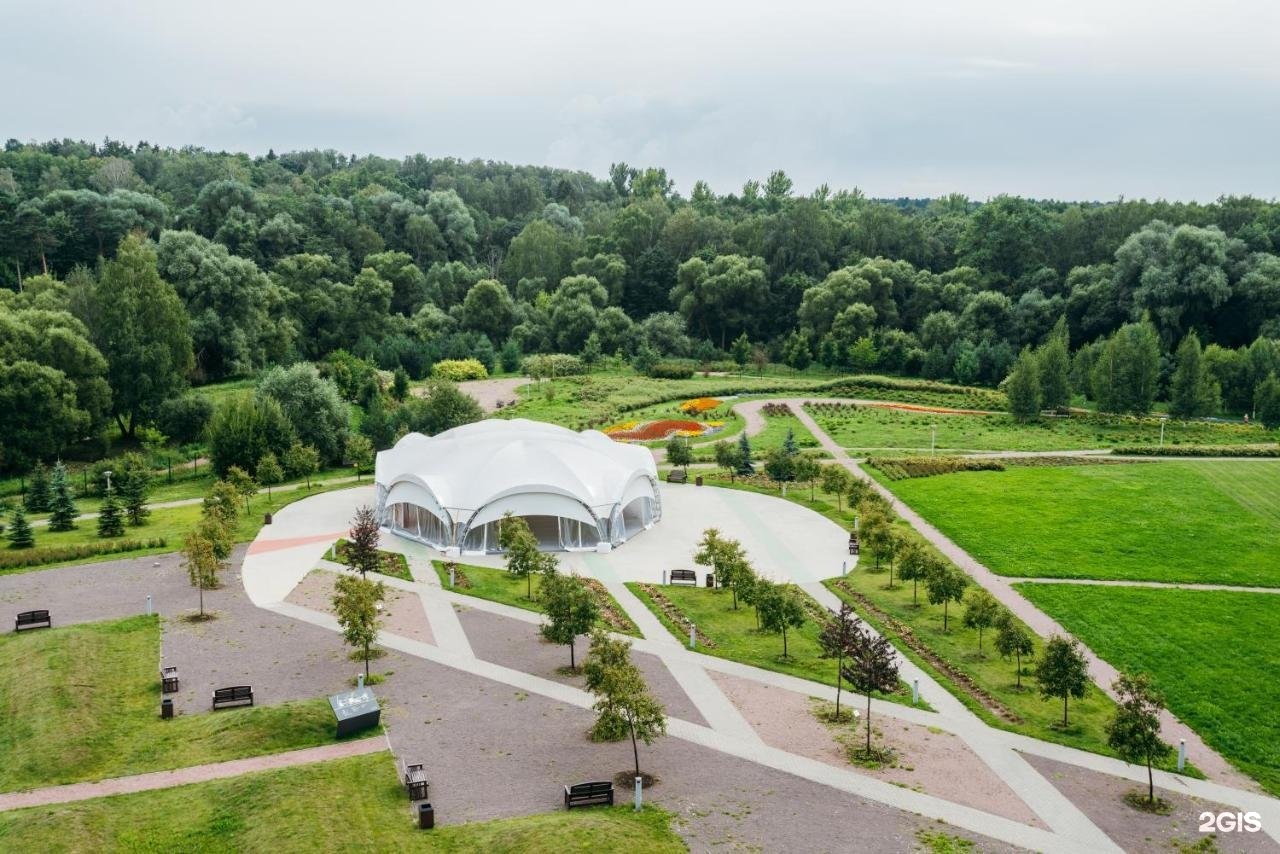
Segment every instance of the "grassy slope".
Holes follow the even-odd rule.
[[[1005,450],[1037,451],[1106,448],[1114,446],[1156,446],[1161,434],[1159,419],[1097,416],[1065,418],[1047,418],[1033,424],[1017,424],[1009,415],[957,415],[911,412],[873,407],[844,408],[834,412],[819,406],[809,410],[826,432],[842,447],[864,449],[887,448],[929,449],[932,427],[936,427],[936,448],[986,451]],[[1274,442],[1275,436],[1258,425],[1172,421],[1165,423],[1165,444],[1227,445]]]
[[[1271,594],[1038,584],[1018,584],[1019,590],[1115,666],[1151,673],[1166,695],[1171,711],[1194,728],[1214,748],[1261,782],[1272,795],[1280,796],[1280,720],[1275,711],[1280,701],[1280,660],[1275,653],[1275,639],[1280,636],[1280,600]]]
[[[740,602],[737,610],[732,609],[732,594],[724,589],[708,590],[704,588],[667,585],[660,591],[717,646],[697,648],[700,652],[834,686],[836,682],[836,661],[819,657],[818,624],[809,618],[799,629],[788,630],[787,638],[788,657],[782,658],[783,644],[781,635],[757,630],[753,608]],[[679,640],[687,643],[688,634],[670,623],[637,583],[626,584]],[[902,691],[885,699],[910,703],[909,690],[904,697]]]
[[[1179,461],[1142,464],[1048,468],[1012,468],[1003,472],[969,472],[886,483],[901,498],[993,571],[1010,576],[1088,578],[1221,583],[1280,586],[1280,461]]]
[[[211,714],[184,715],[166,722],[159,718],[158,668],[160,635],[157,617],[137,617],[119,621],[93,623],[0,636],[0,659],[10,664],[0,670],[0,714],[6,723],[0,730],[0,791],[135,774],[318,745],[334,741],[332,711],[324,699]]]
[[[468,588],[449,588],[449,574],[443,561],[436,560],[432,563],[442,586],[460,594],[468,595],[539,613],[544,612],[537,598],[540,587],[540,579],[536,574],[527,579],[518,578],[502,569],[463,564],[458,565],[472,586]],[[640,638],[639,629],[632,623],[618,603],[606,593],[615,613],[621,615],[628,625],[623,632]],[[527,591],[531,585],[533,599],[528,598]],[[601,621],[605,628],[612,628]]]
[[[549,813],[496,821],[439,827],[427,834],[414,827],[391,755],[380,753],[162,790],[0,814],[0,846],[6,850],[57,851],[125,850],[225,852],[258,851],[302,852],[360,850],[393,851],[581,852],[610,851],[682,852],[688,849],[669,827],[670,815],[651,807],[638,814],[626,806]]]

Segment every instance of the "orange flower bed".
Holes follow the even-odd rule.
[[[685,401],[680,405],[679,409],[683,412],[691,414],[697,414],[715,409],[721,405],[722,401],[715,398],[702,397]]]
[[[704,430],[704,425],[697,422],[672,419],[662,419],[643,423],[632,429],[623,431],[616,431],[609,434],[612,438],[620,440],[629,440],[648,441],[666,438],[677,431],[683,435],[700,435]]]

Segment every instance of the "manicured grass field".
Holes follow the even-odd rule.
[[[561,811],[496,821],[438,827],[427,833],[415,828],[391,755],[385,752],[174,788],[0,814],[0,847],[10,851],[301,852],[330,851],[543,852],[645,851],[666,853],[687,851],[681,839],[670,830],[670,814],[650,806],[638,814],[628,806]]]
[[[458,565],[471,587],[449,587],[449,574],[444,561],[432,560],[433,566],[442,586],[457,593],[497,602],[537,613],[544,613],[538,598],[541,578],[535,574],[526,579],[513,576],[504,569],[463,564]],[[603,609],[608,607],[616,617],[613,624],[602,618],[599,622],[602,627],[641,638],[639,630],[612,596],[605,591],[596,599]],[[527,593],[532,587],[532,599]]]
[[[996,573],[1016,577],[1055,577],[1219,583],[1258,586],[1280,586],[1280,461],[1180,461],[1053,468],[1014,468],[1001,472],[969,472],[885,482],[899,497]]]
[[[1032,424],[1019,424],[1006,414],[983,415],[924,413],[865,406],[835,409],[818,405],[807,410],[830,436],[843,447],[854,449],[888,449],[929,450],[932,428],[936,428],[936,448],[940,450],[962,450],[983,451],[1010,450],[1036,451],[1107,448],[1115,446],[1157,446],[1162,431],[1159,419],[1093,415],[1043,419]],[[1230,423],[1167,420],[1163,440],[1170,445],[1231,445],[1275,442],[1276,437],[1259,426]]]
[[[325,699],[207,714],[183,715],[167,721],[160,719],[158,670],[160,635],[158,617],[143,616],[117,621],[86,624],[0,636],[0,708],[0,790],[5,791],[135,774],[308,747],[333,742],[333,715]]]
[[[789,630],[787,636],[787,658],[783,657],[783,636],[757,629],[753,608],[739,601],[737,610],[732,609],[732,594],[727,590],[668,585],[659,590],[707,637],[715,643],[715,647],[700,646],[697,651],[765,669],[781,672],[832,686],[836,685],[836,660],[819,658],[820,648],[817,641],[820,627],[811,617],[800,628]],[[688,632],[672,624],[638,584],[629,582],[626,586],[644,602],[675,637],[687,643]],[[897,702],[910,703],[910,690],[903,686],[898,693],[891,695],[874,695]]]
[[[1214,748],[1258,781],[1273,795],[1280,796],[1280,718],[1275,711],[1280,703],[1280,658],[1276,652],[1276,638],[1280,636],[1280,597],[1273,594],[1027,583],[1017,585],[1020,591],[1117,668],[1149,672],[1166,695],[1170,710],[1193,728]]]

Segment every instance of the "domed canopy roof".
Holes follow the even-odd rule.
[[[375,480],[386,493],[387,504],[397,500],[397,492],[416,504],[447,514],[448,521],[477,524],[488,520],[478,512],[499,502],[503,508],[521,515],[564,515],[544,509],[563,503],[550,498],[557,495],[589,510],[595,519],[607,520],[618,507],[641,495],[654,496],[658,470],[647,448],[617,443],[599,431],[576,432],[560,426],[523,419],[489,419],[457,427],[432,437],[416,433],[406,435],[392,448],[377,454]],[[540,504],[532,499],[526,508],[514,496],[546,496]],[[430,496],[423,496],[408,483],[425,489]]]

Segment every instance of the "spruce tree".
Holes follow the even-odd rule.
[[[73,530],[78,512],[71,496],[67,471],[64,464],[59,460],[54,467],[51,479],[51,487],[49,530],[53,532],[63,532]]]
[[[1280,428],[1280,382],[1275,374],[1271,374],[1256,386],[1254,398],[1254,403],[1256,418],[1268,429]]]
[[[37,463],[31,474],[31,482],[25,497],[25,507],[28,512],[35,513],[48,512],[51,498],[49,474],[47,466],[42,463]]]
[[[13,511],[10,525],[6,536],[12,549],[24,549],[33,547],[35,543],[33,530],[27,521],[21,506],[16,506]]]
[[[754,466],[751,460],[751,447],[745,432],[740,435],[738,446],[739,458],[738,463],[737,474],[741,476],[749,476],[754,475],[755,471]]]
[[[129,520],[129,524],[136,527],[145,524],[146,517],[151,514],[146,505],[151,478],[144,462],[139,461],[137,465],[132,465],[121,473],[119,480],[120,494],[123,500],[124,508]]]
[[[109,489],[100,510],[97,522],[98,536],[103,539],[122,537],[124,533],[124,525],[120,505],[115,496],[114,489]]]

